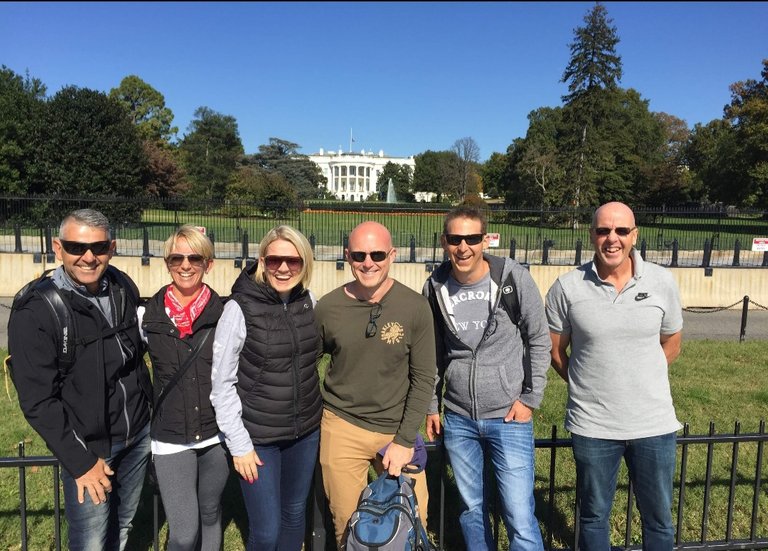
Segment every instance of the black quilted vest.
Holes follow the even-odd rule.
[[[247,333],[239,363],[237,389],[243,408],[242,419],[255,445],[298,438],[318,428],[322,410],[322,402],[316,365],[321,344],[315,323],[312,301],[308,291],[300,287],[294,288],[288,301],[285,305],[270,286],[256,283],[248,272],[243,270],[233,286],[231,298],[238,303],[244,315]]]

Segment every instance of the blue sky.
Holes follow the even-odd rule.
[[[469,135],[478,143],[483,161],[526,133],[528,112],[543,106],[559,106],[567,88],[560,80],[569,58],[573,29],[580,25],[593,2],[237,2],[117,2],[1,2],[0,7],[0,64],[43,80],[51,96],[68,84],[107,92],[128,75],[136,74],[163,94],[182,138],[199,106],[235,117],[246,153],[253,153],[272,136],[294,141],[306,155],[322,148],[349,150],[351,129],[354,151],[364,149],[399,156],[449,149],[455,140]],[[768,58],[768,2],[604,2],[621,39],[616,50],[622,58],[624,75],[620,85],[637,89],[653,111],[663,111],[686,120],[690,127],[722,116],[722,107],[730,101],[729,85],[742,79],[759,79],[763,58]]]

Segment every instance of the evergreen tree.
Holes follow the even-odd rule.
[[[122,106],[102,92],[71,86],[61,89],[45,106],[35,145],[35,162],[29,173],[33,189],[49,195],[59,196],[140,198],[145,195],[147,163],[140,138]],[[114,224],[138,220],[142,207],[140,200],[132,204],[108,204],[102,209]],[[52,212],[53,219],[60,218],[61,212]]]
[[[200,107],[195,112],[195,119],[190,123],[189,132],[182,140],[180,144],[184,166],[191,182],[191,194],[194,199],[210,201],[223,199],[230,179],[243,155],[243,148],[240,138],[237,123],[234,117],[221,114],[207,107]]]
[[[386,201],[389,187],[389,180],[392,179],[393,184],[396,194],[397,202],[415,202],[415,197],[411,190],[412,184],[412,175],[411,168],[407,165],[402,165],[390,162],[387,162],[384,166],[381,173],[378,178],[377,182],[378,198],[382,201]]]
[[[306,155],[298,153],[299,145],[289,141],[273,137],[269,139],[269,144],[259,146],[259,153],[246,157],[246,163],[254,164],[265,171],[279,173],[293,190],[292,197],[302,199],[314,199],[323,197],[327,179],[322,174],[320,167],[309,159]]]
[[[33,148],[36,129],[40,124],[40,117],[44,108],[45,87],[38,79],[24,78],[3,65],[0,69],[0,192],[15,195],[23,195],[40,190],[31,189],[28,175],[31,165],[34,161]]]
[[[171,110],[165,106],[165,99],[163,95],[136,75],[129,75],[122,80],[117,88],[113,88],[109,94],[110,98],[115,99],[126,108],[133,123],[137,128],[140,136],[147,141],[167,143],[177,133],[178,129],[172,126],[173,114]]]
[[[563,74],[561,82],[568,83],[569,94],[562,98],[566,104],[596,88],[615,88],[621,79],[622,73],[621,57],[616,53],[616,46],[620,40],[615,26],[611,26],[612,19],[608,18],[607,9],[598,2],[595,6],[584,18],[585,27],[579,27],[574,30],[575,40],[569,46],[571,54],[570,61]]]
[[[616,53],[615,47],[619,41],[616,29],[608,17],[606,8],[598,2],[584,17],[585,26],[574,29],[574,40],[570,45],[571,57],[560,81],[567,83],[569,92],[563,99],[570,111],[568,115],[572,122],[571,146],[566,157],[566,170],[572,175],[573,187],[570,203],[576,208],[593,204],[597,197],[594,181],[590,176],[595,174],[595,161],[599,152],[589,141],[595,126],[604,121],[599,112],[605,91],[615,90],[622,75],[621,58]]]

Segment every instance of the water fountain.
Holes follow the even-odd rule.
[[[396,203],[397,199],[394,184],[391,177],[388,182],[388,187],[386,201],[388,203]]]

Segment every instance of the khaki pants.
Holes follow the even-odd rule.
[[[386,434],[374,432],[358,427],[344,420],[329,410],[325,409],[322,416],[320,442],[320,464],[322,469],[324,489],[333,518],[337,545],[341,548],[348,522],[356,508],[361,494],[368,483],[369,466],[373,465],[377,473],[384,471],[381,462],[377,457],[377,452],[393,440],[395,434]],[[428,494],[425,472],[412,475],[416,482],[414,490],[418,504],[421,521],[426,528],[427,518]]]

